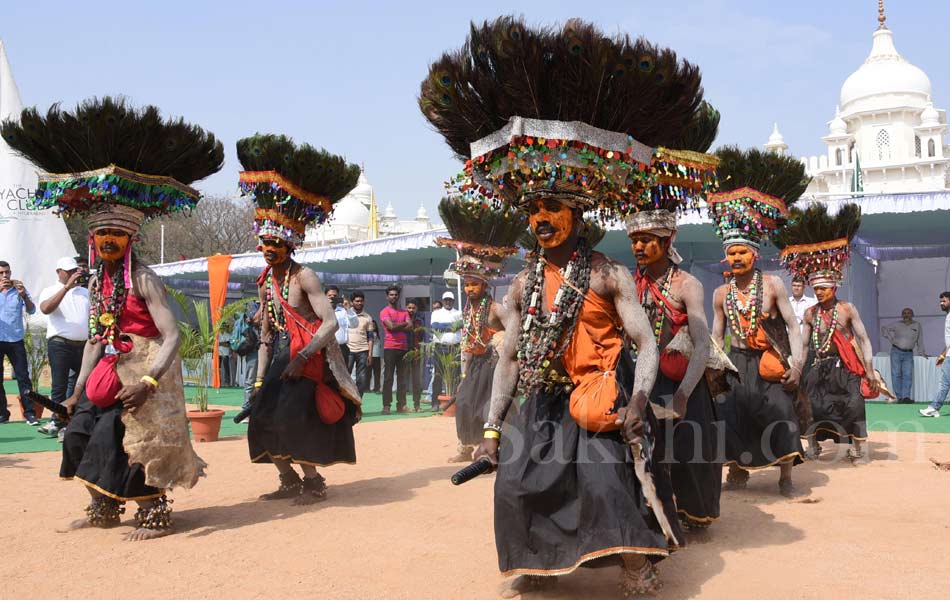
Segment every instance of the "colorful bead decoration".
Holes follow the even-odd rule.
[[[488,321],[492,299],[487,293],[477,302],[470,302],[467,308],[466,314],[463,322],[461,348],[463,352],[470,353],[474,350],[479,351],[487,347],[489,341],[483,338],[483,332]]]
[[[282,309],[278,312],[274,297],[274,293],[276,290],[284,301],[289,301],[289,293],[291,276],[289,270],[285,275],[279,291],[277,289],[273,279],[273,272],[269,268],[266,277],[265,296],[265,300],[267,305],[267,309],[271,322],[278,331],[284,331],[286,328],[286,323]]]
[[[90,298],[89,330],[91,339],[98,343],[114,346],[118,332],[118,323],[128,297],[128,291],[123,274],[124,265],[120,265],[112,280],[113,284],[112,292],[107,298],[102,295],[102,283],[109,276],[102,261],[97,268],[96,282],[91,289]]]
[[[528,265],[522,301],[522,326],[519,334],[518,355],[520,380],[519,391],[526,395],[553,380],[549,376],[556,370],[551,368],[562,356],[572,337],[579,311],[590,284],[591,262],[592,251],[585,238],[580,238],[577,248],[563,271],[563,281],[557,291],[547,316],[542,313],[545,300],[545,260],[544,249],[533,262]]]
[[[836,301],[830,315],[830,322],[824,318],[827,313],[819,304],[815,308],[815,318],[811,338],[812,346],[820,358],[828,355],[832,344],[834,334],[838,324],[838,304]],[[819,325],[824,322],[828,327],[824,340],[820,340]]]
[[[739,291],[735,281],[735,277],[731,277],[724,301],[724,306],[730,329],[742,339],[754,338],[758,329],[762,306],[763,274],[757,268],[754,273],[752,282],[745,294]],[[739,318],[739,314],[745,316],[749,322],[749,329],[743,329]]]

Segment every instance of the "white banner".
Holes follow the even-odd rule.
[[[10,264],[13,278],[23,281],[28,291],[37,302],[41,289],[56,282],[55,264],[58,259],[65,256],[77,256],[76,250],[69,236],[64,222],[49,210],[34,210],[29,207],[29,200],[34,193],[37,183],[36,168],[13,152],[0,137],[0,259]],[[23,108],[2,42],[0,42],[0,120],[18,117]]]

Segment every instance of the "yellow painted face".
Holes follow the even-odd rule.
[[[664,238],[648,233],[636,233],[630,235],[631,245],[632,250],[639,266],[646,266],[654,263],[660,260],[666,256],[668,251],[670,238]]]
[[[814,288],[815,296],[819,303],[823,303],[830,300],[834,298],[836,291],[836,287],[832,286],[822,286]]]
[[[271,266],[283,264],[289,256],[291,250],[288,244],[283,240],[273,237],[262,237],[260,240],[261,244],[261,248],[266,263]]]
[[[121,260],[125,255],[127,249],[131,241],[130,235],[126,232],[118,229],[103,228],[93,231],[93,242],[97,252],[104,260],[113,261]]]
[[[573,210],[569,205],[552,198],[537,198],[530,201],[528,205],[529,224],[540,246],[545,249],[554,248],[564,244],[574,230],[575,220]]]
[[[463,289],[470,300],[475,300],[482,297],[487,288],[487,283],[479,278],[473,277],[465,277]]]
[[[756,253],[754,249],[749,246],[742,244],[733,244],[726,249],[725,256],[728,263],[733,274],[738,275],[742,275],[748,273],[753,269],[756,258]]]

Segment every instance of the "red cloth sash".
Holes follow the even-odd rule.
[[[851,339],[845,336],[839,329],[835,327],[832,336],[832,340],[837,349],[840,358],[846,369],[851,373],[861,378],[861,393],[864,398],[873,398],[880,395],[872,392],[870,386],[865,367],[857,353]],[[827,327],[831,327],[831,319],[827,312],[821,312],[821,317]]]
[[[323,422],[331,425],[337,422],[343,417],[345,410],[344,400],[336,389],[326,384],[325,379],[325,358],[323,350],[315,353],[305,364],[302,375],[316,383],[316,388],[314,393],[317,410],[320,417]],[[279,290],[274,290],[274,296],[279,300],[283,313],[287,331],[290,337],[290,353],[291,361],[302,350],[307,346],[322,323],[319,318],[311,324],[292,308],[287,301],[282,298]]]
[[[651,296],[669,320],[671,327],[671,333],[674,337],[682,327],[688,323],[688,313],[680,311],[673,306],[669,299],[665,297],[656,282],[637,268],[634,273],[637,287],[638,297],[641,304],[645,301],[646,291],[650,291]],[[670,351],[663,349],[660,355],[660,369],[664,376],[674,381],[681,381],[685,376],[689,361],[685,356],[676,351]]]

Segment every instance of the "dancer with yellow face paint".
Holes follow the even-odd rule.
[[[224,149],[211,134],[179,121],[162,121],[155,106],[137,110],[116,99],[83,101],[72,113],[64,114],[55,105],[44,118],[33,109],[22,111],[22,126],[8,121],[3,126],[3,139],[48,173],[40,176],[35,202],[37,209],[56,207],[62,213],[83,215],[90,227],[90,335],[72,397],[63,402],[71,416],[64,435],[61,477],[82,481],[91,497],[85,518],[71,523],[69,529],[117,526],[128,502],[136,501],[135,528],[125,538],[134,541],[161,537],[172,532],[172,510],[165,490],[174,487],[192,488],[206,466],[192,449],[186,419],[179,353],[180,336],[177,321],[169,306],[168,294],[160,277],[134,257],[133,241],[145,219],[191,210],[199,200],[199,193],[188,185],[221,169]],[[178,159],[154,149],[167,147],[182,149]],[[79,147],[68,142],[77,138],[85,141]],[[67,157],[58,149],[72,147]]]
[[[802,384],[812,409],[813,423],[802,435],[809,443],[808,456],[815,459],[821,452],[820,442],[824,440],[851,444],[847,456],[854,462],[867,462],[869,458],[865,446],[867,435],[865,396],[874,397],[883,386],[883,381],[872,365],[872,346],[857,308],[850,303],[837,299],[837,287],[850,257],[850,243],[860,226],[861,214],[858,205],[848,204],[841,207],[836,215],[830,216],[825,205],[813,205],[802,211],[793,211],[790,225],[781,233],[777,242],[782,245],[781,260],[792,275],[807,278],[815,293],[818,304],[806,310],[802,331],[803,354],[808,357]]]
[[[607,37],[590,24],[574,19],[559,28],[530,28],[520,18],[504,17],[481,25],[473,24],[470,38],[460,51],[448,52],[433,64],[419,94],[422,112],[458,155],[468,157],[467,172],[493,203],[525,212],[538,246],[509,288],[504,341],[495,370],[490,411],[476,459],[485,457],[498,468],[494,495],[495,533],[500,571],[512,578],[502,593],[506,599],[549,586],[581,566],[620,565],[624,595],[631,597],[660,587],[654,564],[683,542],[667,471],[654,468],[652,448],[657,424],[647,400],[657,369],[657,346],[628,269],[591,248],[582,225],[585,211],[606,222],[621,216],[630,206],[653,202],[649,190],[659,186],[680,187],[662,180],[668,173],[683,173],[702,189],[709,175],[681,161],[682,156],[659,146],[679,140],[689,128],[702,98],[698,70],[667,49],[621,36]],[[623,345],[626,333],[639,348],[635,373]],[[526,400],[505,427],[509,406],[521,395]]]
[[[744,152],[731,148],[717,150],[720,161],[718,172],[724,191],[710,195],[709,211],[723,245],[726,263],[731,272],[728,282],[716,289],[713,300],[714,318],[712,338],[716,344],[723,344],[727,326],[731,333],[729,357],[737,368],[739,376],[730,378],[731,391],[722,398],[720,405],[726,429],[726,456],[729,471],[724,489],[731,490],[745,488],[750,471],[780,466],[779,491],[785,498],[799,495],[792,481],[792,467],[802,460],[799,424],[792,393],[797,389],[802,365],[800,331],[783,282],[778,277],[764,274],[755,266],[762,244],[781,230],[788,217],[787,205],[796,201],[808,184],[802,165],[794,159],[752,150]],[[756,182],[762,189],[747,187],[748,182]]]
[[[316,468],[340,462],[356,463],[353,427],[360,419],[360,395],[345,364],[334,334],[340,324],[315,272],[293,260],[293,251],[303,243],[307,226],[323,224],[331,215],[335,204],[355,186],[360,169],[341,158],[305,144],[298,146],[284,135],[257,135],[237,141],[237,154],[245,170],[240,173],[241,192],[251,197],[256,206],[254,225],[267,266],[257,279],[262,312],[261,343],[258,354],[258,373],[250,399],[248,446],[252,463],[274,463],[279,475],[278,490],[261,496],[262,500],[292,499],[293,504],[309,505],[326,499],[327,484]],[[299,464],[303,478],[292,468]]]
[[[497,348],[505,330],[502,305],[494,300],[489,291],[490,281],[503,274],[504,261],[516,252],[515,241],[524,228],[525,218],[517,211],[501,207],[494,208],[467,183],[451,188],[449,196],[440,201],[439,212],[452,238],[437,238],[438,245],[454,248],[460,257],[448,267],[463,279],[463,287],[468,303],[463,314],[461,341],[462,378],[455,395],[456,414],[455,418],[459,452],[448,460],[453,463],[472,461],[472,454],[483,438],[483,426],[488,417],[493,375],[498,358]]]

